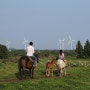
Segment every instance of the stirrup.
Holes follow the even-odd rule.
[[[33,65],[33,67],[36,67],[38,65]]]

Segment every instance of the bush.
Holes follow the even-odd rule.
[[[0,59],[7,58],[8,56],[8,50],[6,46],[0,44]]]

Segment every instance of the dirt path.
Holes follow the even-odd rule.
[[[28,77],[26,78],[21,79],[23,80],[27,80],[32,79],[33,80],[43,78],[49,79],[50,78],[61,78],[59,76],[55,76],[51,77],[52,76],[48,77],[42,76],[37,76],[39,77],[34,77],[33,79]],[[12,79],[8,78],[10,79],[4,79],[0,80],[0,83],[7,82],[17,82],[21,80],[17,78],[10,78]],[[62,77],[67,77],[70,76],[68,77],[78,76],[74,74],[68,74],[65,76]]]

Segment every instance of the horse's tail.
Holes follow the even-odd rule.
[[[20,59],[18,61],[18,71],[20,75],[20,79],[22,79],[22,57],[20,57]]]
[[[22,61],[21,57],[18,61],[18,67],[19,73],[21,70],[21,66],[22,68],[21,59]]]

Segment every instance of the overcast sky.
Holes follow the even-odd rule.
[[[24,37],[30,42],[31,41],[33,41],[35,49],[60,49],[59,43],[59,39],[60,40],[66,39],[64,41],[64,49],[70,49],[69,37],[68,36],[70,35],[72,40],[76,40],[73,43],[73,47],[71,48],[75,49],[77,41],[80,40],[83,46],[88,38],[89,41],[90,39],[90,0],[0,0],[0,44],[2,44],[6,45],[6,41],[12,42],[9,45],[9,47],[19,49],[24,49],[24,43],[23,45]]]

